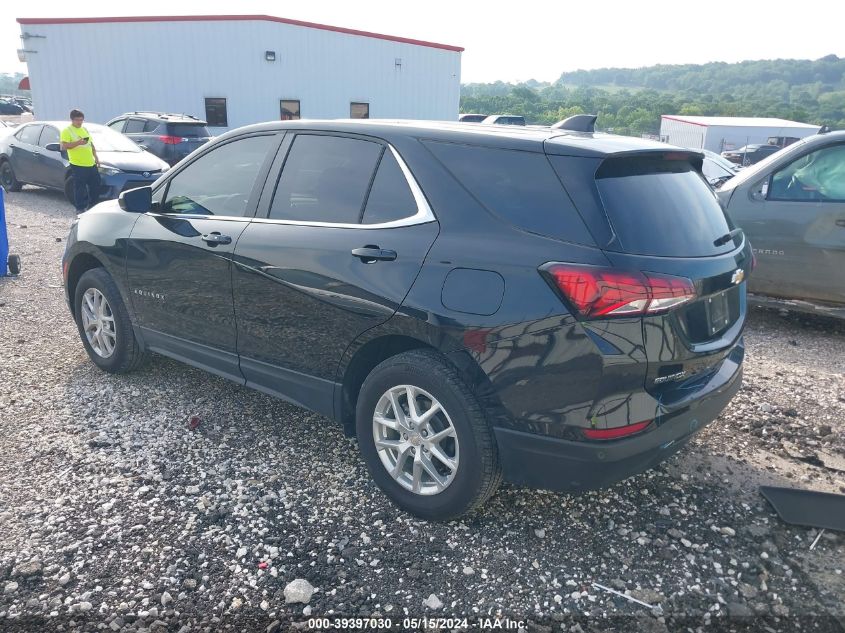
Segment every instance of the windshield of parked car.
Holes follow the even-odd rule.
[[[92,136],[94,148],[99,152],[127,152],[138,153],[143,151],[136,143],[124,135],[104,126],[95,126],[88,125],[87,128]]]

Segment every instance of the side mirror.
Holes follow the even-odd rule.
[[[61,152],[61,147],[60,143],[50,143],[46,145],[45,149],[49,151],[57,152]]]
[[[139,213],[146,213],[152,209],[152,188],[148,186],[128,190],[121,193],[118,198],[118,203],[120,208],[128,212]]]

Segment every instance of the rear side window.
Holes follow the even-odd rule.
[[[390,150],[386,150],[383,155],[367,201],[363,217],[363,224],[372,224],[388,222],[414,216],[417,212],[417,205],[406,179],[397,161]]]
[[[300,134],[295,138],[285,162],[270,209],[270,218],[274,219],[353,224],[359,223],[365,198],[383,149],[381,144],[352,138],[321,135]]]
[[[734,247],[733,241],[721,246],[714,246],[714,241],[731,230],[726,217],[713,192],[693,165],[685,159],[675,160],[645,157],[606,159],[596,173],[596,184],[608,218],[618,239],[618,249],[635,254],[676,257],[693,257],[714,255],[731,251]]]
[[[153,132],[158,128],[160,124],[158,121],[150,119],[145,122],[144,128],[143,132]]]
[[[206,126],[199,124],[190,124],[170,123],[168,126],[169,135],[188,138],[205,138],[211,136]]]
[[[553,170],[545,154],[521,151],[437,142],[424,142],[435,156],[479,202],[493,214],[508,223],[529,232],[565,241],[590,245],[594,243],[584,223]]]

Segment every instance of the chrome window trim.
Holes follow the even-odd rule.
[[[387,145],[397,162],[411,191],[417,207],[417,211],[414,215],[392,221],[372,224],[354,223],[338,223],[301,220],[291,220],[264,218],[253,218],[253,222],[265,224],[278,224],[298,226],[328,227],[333,228],[363,229],[365,230],[394,228],[417,225],[436,221],[436,218],[422,191],[405,162],[394,147],[388,143]]]

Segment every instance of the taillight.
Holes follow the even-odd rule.
[[[596,266],[554,263],[545,265],[541,270],[582,318],[588,318],[641,315],[659,313],[678,306],[695,298],[696,292],[692,281],[686,278],[650,272],[624,271]]]
[[[182,137],[166,135],[162,135],[164,136],[159,136],[159,140],[165,144],[177,145],[183,141]]]
[[[623,438],[641,432],[653,421],[651,419],[640,422],[620,427],[601,429],[596,429],[588,428],[582,429],[583,435],[589,439],[605,440]]]

